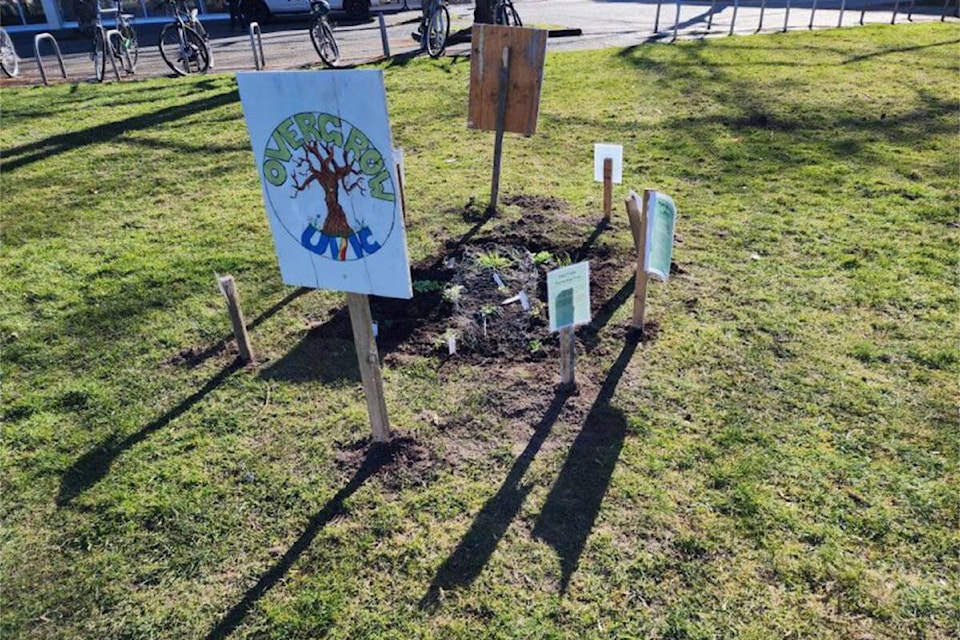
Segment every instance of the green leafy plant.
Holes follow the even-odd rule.
[[[485,252],[478,255],[476,259],[478,264],[481,266],[494,269],[504,269],[510,266],[511,262],[509,258],[502,256],[495,252]]]
[[[534,264],[540,265],[544,265],[554,261],[554,257],[552,253],[548,251],[541,251],[533,255],[533,260]]]
[[[443,290],[442,296],[444,300],[452,304],[458,304],[462,293],[464,290],[464,285],[450,285]]]
[[[412,286],[415,292],[422,293],[437,291],[442,290],[444,285],[441,281],[433,280],[418,280],[413,282]]]

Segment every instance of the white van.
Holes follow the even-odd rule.
[[[311,10],[310,0],[243,0],[243,9],[246,19],[263,24],[267,22],[274,16],[305,14],[309,14]],[[370,0],[327,0],[332,10],[345,12],[349,18],[358,20],[368,18],[370,14]]]

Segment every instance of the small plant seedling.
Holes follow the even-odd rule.
[[[481,307],[480,312],[482,316],[487,317],[493,315],[498,311],[498,307],[495,305],[489,304]]]
[[[528,347],[531,353],[535,354],[543,350],[543,346],[542,342],[538,339],[529,340]]]
[[[477,256],[477,263],[481,266],[494,269],[503,269],[510,266],[511,262],[509,258],[502,256],[495,252],[491,252],[487,253],[482,253]]]
[[[439,291],[443,289],[443,283],[436,280],[418,280],[413,282],[412,286],[415,292],[420,293]]]
[[[554,257],[552,253],[548,251],[541,251],[533,255],[533,260],[534,264],[540,265],[544,265],[554,261]]]
[[[459,301],[464,288],[462,285],[452,285],[445,288],[442,295],[444,300],[452,304],[457,304]]]

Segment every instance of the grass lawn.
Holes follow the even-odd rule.
[[[579,331],[578,395],[556,393],[557,361],[521,352],[492,361],[413,350],[382,316],[387,405],[403,440],[390,457],[368,453],[366,411],[340,293],[299,291],[281,284],[233,76],[3,90],[0,327],[2,346],[2,638],[248,638],[954,638],[960,614],[958,509],[958,322],[960,41],[955,24],[931,24],[722,39],[548,56],[538,135],[506,138],[501,193],[562,199],[556,242],[606,266],[612,284],[594,291],[594,324]],[[490,221],[475,213],[488,194],[493,135],[465,129],[468,60],[414,61],[385,70],[393,133],[406,155],[409,247],[415,265],[431,264],[457,241],[505,236],[532,214],[515,204]],[[592,143],[621,142],[626,150],[621,200],[628,188],[656,187],[674,196],[680,210],[673,280],[650,286],[648,318],[658,324],[656,334],[639,344],[625,335],[631,312],[630,232],[620,206],[612,228],[588,241],[600,214],[602,191],[592,180]],[[238,368],[214,272],[235,275],[261,364]]]

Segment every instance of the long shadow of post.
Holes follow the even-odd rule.
[[[199,401],[225,381],[233,371],[239,367],[239,363],[235,361],[220,370],[198,390],[186,398],[173,408],[154,421],[119,442],[106,441],[84,454],[63,474],[56,502],[59,506],[64,506],[105,477],[116,458],[124,452],[145,439],[153,433],[161,429],[193,407]]]
[[[555,423],[569,395],[566,391],[558,390],[544,415],[534,429],[534,434],[525,449],[517,458],[498,492],[486,502],[466,534],[449,557],[445,560],[420,603],[420,609],[432,609],[439,605],[442,591],[466,587],[473,583],[489,560],[508,527],[516,516],[530,490],[530,486],[521,486],[522,479]]]
[[[206,635],[206,640],[220,640],[233,633],[256,603],[274,586],[279,582],[327,524],[343,511],[343,503],[392,458],[389,445],[372,444],[362,465],[348,482],[335,494],[317,514],[312,517],[304,531],[289,549],[225,615],[215,627]]]
[[[533,535],[547,542],[559,555],[562,570],[561,593],[565,593],[575,570],[609,484],[626,435],[626,419],[623,412],[610,406],[616,388],[638,345],[639,338],[635,335],[629,339],[610,371],[589,412],[582,430],[572,444],[569,455],[534,527]]]

